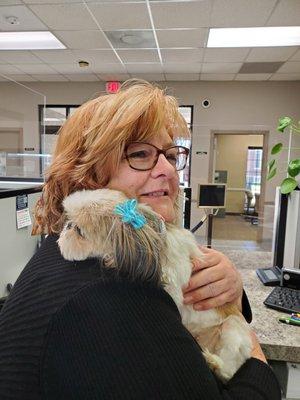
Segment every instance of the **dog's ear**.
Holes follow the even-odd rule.
[[[93,253],[92,243],[84,237],[79,227],[75,223],[68,221],[65,225],[62,231],[58,240],[58,244],[62,255],[65,259],[72,261],[75,260],[80,261],[78,260],[83,260],[89,257]]]

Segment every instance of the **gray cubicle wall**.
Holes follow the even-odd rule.
[[[16,196],[14,195],[11,197],[0,198],[0,297],[7,295],[6,286],[8,282],[14,284],[19,275],[28,261],[36,251],[38,242],[40,240],[40,236],[31,236],[31,226],[30,226],[17,230],[16,223]],[[28,200],[30,213],[32,218],[32,210],[36,201],[40,195],[40,192],[28,194]]]

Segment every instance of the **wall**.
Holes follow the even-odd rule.
[[[168,92],[176,96],[181,104],[188,105],[194,105],[194,118],[191,184],[195,198],[198,182],[207,182],[209,169],[211,131],[251,131],[258,134],[261,130],[270,132],[268,145],[269,149],[281,138],[287,146],[288,137],[276,133],[277,118],[286,114],[299,119],[300,89],[300,82],[271,81],[267,82],[174,82],[162,83],[163,87],[168,87]],[[0,83],[0,124],[7,123],[14,127],[22,126],[24,130],[24,147],[34,147],[37,153],[39,148],[38,115],[37,105],[43,103],[43,96],[29,92],[13,83]],[[72,104],[81,103],[104,90],[104,82],[52,83],[30,83],[25,84],[46,95],[48,104]],[[265,203],[265,226],[269,229],[272,225],[273,212],[272,205],[274,198],[275,188],[284,176],[286,151],[280,155],[281,159],[280,172],[275,179],[267,183]],[[202,215],[200,211],[193,204],[192,211],[192,226],[198,222]],[[204,98],[210,99],[211,107],[206,109],[202,108],[201,103]],[[300,147],[300,135],[292,142],[295,146]],[[198,150],[207,151],[208,155],[196,155]]]
[[[215,170],[225,170],[228,172],[227,181],[227,188],[245,188],[245,176],[247,165],[247,156],[248,146],[263,146],[263,135],[235,135],[225,134],[227,135],[217,134],[216,137],[216,156]],[[240,213],[244,213],[245,192],[233,192],[227,191],[226,202],[226,212]]]

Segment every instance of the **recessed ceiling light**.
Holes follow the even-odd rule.
[[[293,46],[300,45],[300,26],[291,26],[289,27],[265,27],[243,28],[218,28],[210,29],[207,47],[264,47],[287,46]]]
[[[52,49],[63,49],[67,48],[50,32],[46,31],[38,31],[36,32],[0,32],[0,50],[29,50]]]

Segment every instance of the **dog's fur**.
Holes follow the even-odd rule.
[[[146,281],[158,285],[162,283],[175,302],[180,312],[183,323],[197,340],[201,347],[208,363],[214,372],[224,381],[230,379],[236,371],[251,355],[252,343],[249,329],[247,324],[239,313],[237,306],[231,304],[205,311],[195,311],[192,306],[183,304],[182,287],[187,284],[191,275],[192,260],[200,259],[202,255],[192,234],[188,231],[163,222],[160,216],[145,204],[138,204],[137,210],[146,217],[147,222],[141,229],[136,229],[130,224],[123,223],[120,216],[114,213],[114,207],[128,199],[122,192],[106,189],[100,189],[92,191],[87,190],[71,194],[63,201],[67,221],[58,241],[61,252],[64,258],[70,260],[83,260],[89,257],[100,257],[107,268],[114,268],[121,274],[132,280]]]

